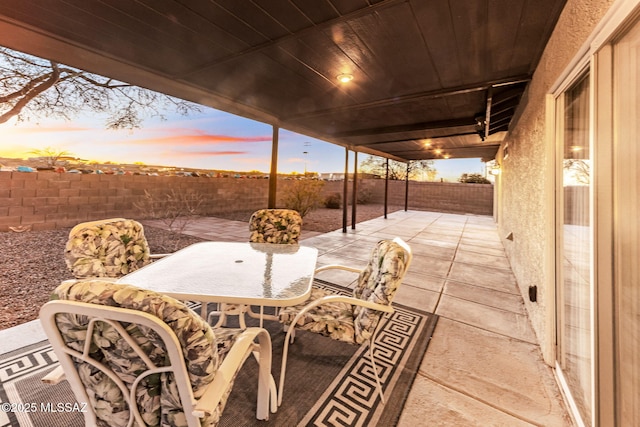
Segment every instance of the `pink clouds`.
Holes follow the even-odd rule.
[[[201,133],[195,134],[181,134],[152,138],[145,138],[126,141],[128,143],[144,145],[149,144],[160,145],[183,146],[194,146],[215,144],[230,143],[262,142],[271,141],[271,136],[260,136],[248,137],[224,135],[218,135]]]
[[[171,153],[171,157],[199,157],[215,156],[238,155],[244,155],[250,153],[247,151],[216,151],[212,150],[210,151],[197,151],[181,152],[177,152]]]

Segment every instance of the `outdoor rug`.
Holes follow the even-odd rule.
[[[370,365],[367,346],[355,346],[303,331],[297,331],[295,342],[290,346],[283,402],[276,413],[271,414],[269,421],[257,421],[255,415],[257,376],[257,363],[250,357],[237,378],[220,423],[224,427],[257,426],[396,426],[408,393],[437,322],[437,315],[395,304],[395,312],[385,318],[376,338],[375,356],[387,404],[380,403]],[[14,427],[63,425],[67,427],[83,426],[82,404],[78,404],[66,381],[56,385],[41,384],[41,378],[57,366],[57,359],[48,342],[44,341],[0,356],[0,427],[10,426]],[[265,327],[271,332],[273,349],[273,376],[278,385],[284,333],[278,322],[265,322]],[[337,293],[351,294],[351,290],[316,279],[315,285],[332,289]]]

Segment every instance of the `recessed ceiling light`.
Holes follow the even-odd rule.
[[[435,154],[441,154],[442,152],[442,150],[438,148],[437,147],[434,151]]]
[[[425,139],[424,138],[423,143],[425,147],[430,147],[431,145],[432,144],[430,139]]]
[[[445,159],[449,159],[451,156],[448,154],[444,154],[446,155],[443,155],[444,160]]]
[[[337,78],[340,82],[345,83],[349,82],[354,79],[353,75],[344,73],[339,75],[338,74]]]

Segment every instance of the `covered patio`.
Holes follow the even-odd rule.
[[[507,426],[572,426],[570,418],[565,408],[551,368],[545,364],[492,217],[420,211],[398,211],[382,217],[360,223],[356,229],[343,234],[341,230],[327,233],[303,232],[301,244],[319,248],[319,265],[338,263],[362,268],[373,244],[380,239],[400,236],[411,245],[415,258],[394,302],[435,313],[440,316],[435,332],[410,391],[398,425],[403,426],[429,425],[466,426],[502,425]],[[247,241],[247,223],[213,218],[203,218],[190,224],[185,233],[212,240]],[[45,339],[43,332],[38,320],[0,332],[3,350],[8,351]],[[323,273],[322,279],[346,286],[354,282],[353,274],[339,273]]]
[[[175,0],[123,2],[29,1],[0,2],[0,31],[3,45],[250,118],[273,126],[273,146],[269,206],[275,200],[278,133],[283,128],[343,146],[348,159],[351,152],[373,154],[401,161],[466,157],[495,159],[500,168],[493,218],[402,211],[361,225],[358,229],[313,236],[305,241],[324,249],[321,259],[359,260],[373,239],[398,235],[407,238],[418,256],[399,299],[434,311],[442,317],[400,423],[410,426],[432,418],[465,425],[570,425],[554,374],[577,426],[635,425],[639,417],[638,282],[639,235],[638,204],[638,86],[628,86],[640,73],[636,59],[640,39],[639,0],[452,1],[384,0],[263,1],[239,2],[222,0],[193,2]],[[573,184],[563,178],[567,163],[589,165],[588,184],[580,183],[584,196],[579,202],[563,193]],[[586,271],[580,292],[574,292],[572,274],[565,261],[573,246],[587,249],[577,261]],[[572,217],[585,219],[581,241],[571,234]]]

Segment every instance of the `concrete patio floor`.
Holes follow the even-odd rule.
[[[398,426],[573,426],[550,367],[544,363],[493,219],[487,216],[461,215],[420,211],[398,211],[389,214],[387,220],[381,217],[357,224],[357,229],[343,233],[339,230],[329,233],[303,232],[301,244],[319,248],[318,265],[337,263],[361,268],[368,258],[371,247],[381,238],[401,237],[413,247],[414,259],[394,302],[439,314],[440,318],[432,339],[410,392]],[[185,233],[212,240],[246,241],[248,232],[247,223],[211,218],[202,218],[189,224]],[[34,342],[44,339],[38,320],[0,332],[4,352],[27,345],[24,339]],[[318,277],[342,285],[352,285],[356,279],[353,274],[341,271],[319,273]]]

